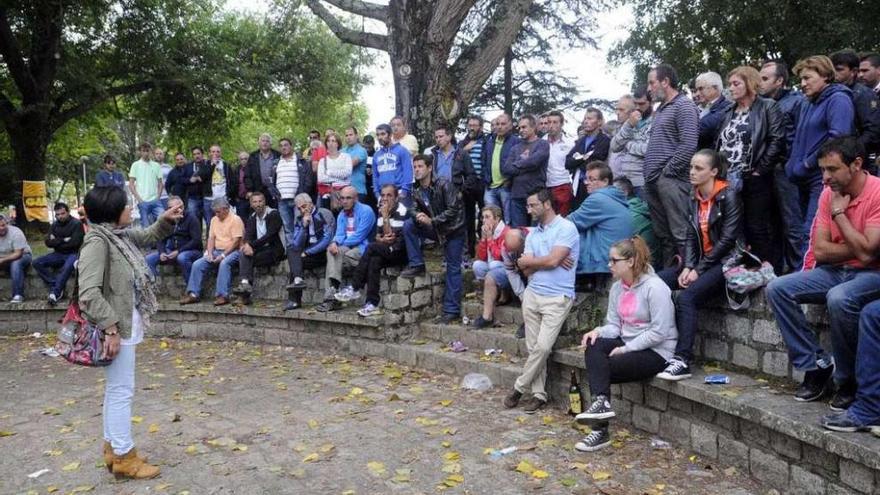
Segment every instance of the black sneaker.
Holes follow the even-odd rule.
[[[458,322],[460,318],[459,315],[451,314],[447,313],[443,313],[443,314],[437,317],[436,320],[437,323],[447,325],[452,324]]]
[[[575,419],[579,424],[588,424],[592,420],[601,420],[611,418],[615,416],[615,413],[611,407],[608,397],[604,395],[598,395],[587,410],[577,415]]]
[[[838,387],[830,403],[830,410],[837,412],[842,412],[848,409],[855,400],[857,387],[855,383],[851,382],[847,382]]]
[[[821,425],[825,428],[833,431],[846,432],[869,431],[877,431],[880,427],[880,422],[863,423],[851,417],[849,413],[845,411],[824,416],[820,421]]]
[[[418,266],[409,266],[400,272],[399,276],[405,278],[409,279],[417,277],[426,273],[425,265],[420,265]]]
[[[666,368],[656,376],[661,379],[669,381],[678,381],[689,378],[692,376],[689,366],[685,361],[677,357],[673,357],[673,359],[668,362]]]
[[[509,409],[513,408],[517,406],[523,394],[515,389],[505,397],[503,401],[504,406]]]
[[[315,310],[319,312],[329,312],[338,309],[342,306],[340,302],[333,299],[329,299],[322,302],[322,303],[315,307]]]
[[[819,400],[827,393],[834,368],[832,365],[825,368],[819,368],[806,372],[802,383],[795,394],[795,401],[808,402]]]
[[[483,316],[479,316],[472,322],[472,326],[479,329],[490,327],[494,324],[494,320],[487,320],[482,317]]]
[[[533,396],[523,405],[523,411],[527,414],[533,414],[546,407],[547,401],[541,399]]]
[[[575,444],[576,450],[584,452],[591,452],[599,450],[610,445],[611,443],[610,436],[607,428],[603,428],[592,431],[579,442]]]
[[[514,336],[518,339],[524,339],[525,337],[525,326],[524,324],[520,324]]]

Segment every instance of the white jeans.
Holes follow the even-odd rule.
[[[129,452],[134,446],[131,431],[131,409],[134,393],[135,353],[136,345],[121,345],[119,352],[110,365],[105,368],[105,393],[103,405],[103,435],[105,440],[111,443],[114,453],[120,456]]]

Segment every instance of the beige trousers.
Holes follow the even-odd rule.
[[[573,304],[573,299],[564,295],[548,297],[539,295],[528,288],[523,292],[522,303],[522,308],[525,327],[525,336],[527,349],[529,354],[522,373],[515,382],[515,389],[522,393],[530,392],[536,397],[547,402],[547,395],[545,389],[547,363],[558,335],[564,323]]]

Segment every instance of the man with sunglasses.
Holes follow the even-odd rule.
[[[344,268],[352,268],[357,266],[361,257],[366,251],[369,244],[369,236],[376,222],[376,217],[371,208],[358,202],[357,190],[351,186],[346,186],[341,191],[339,197],[343,209],[338,216],[336,222],[335,236],[327,248],[327,264],[325,274],[325,292],[324,301],[315,308],[320,312],[326,312],[338,309],[341,303],[333,296],[339,291],[342,281]]]

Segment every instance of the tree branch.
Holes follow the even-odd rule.
[[[320,18],[337,37],[343,42],[359,46],[381,50],[388,51],[388,39],[387,35],[383,35],[355,30],[345,27],[339,19],[334,15],[318,0],[307,0],[307,4],[314,14]]]
[[[54,132],[68,122],[90,111],[97,105],[110,98],[117,96],[134,94],[146,91],[155,88],[160,82],[153,80],[149,80],[120,86],[112,87],[88,98],[79,104],[61,112],[59,108],[53,109],[53,113],[49,124],[51,132]]]
[[[464,49],[450,69],[452,80],[456,81],[460,100],[467,103],[478,93],[483,84],[497,67],[507,51],[515,40],[523,24],[525,18],[534,0],[509,0],[499,3],[489,22],[478,36]]]
[[[451,48],[460,27],[473,6],[477,0],[438,0],[434,9],[435,14],[432,18],[428,30],[428,39],[439,46],[448,46]],[[449,50],[446,50],[446,55],[448,56]]]
[[[9,24],[7,12],[6,8],[0,7],[0,55],[2,55],[8,69],[19,91],[22,95],[24,102],[33,101],[37,100],[37,85],[25,61],[17,40]]]
[[[385,22],[388,18],[388,6],[360,0],[325,0],[327,3],[350,13],[378,20]]]

